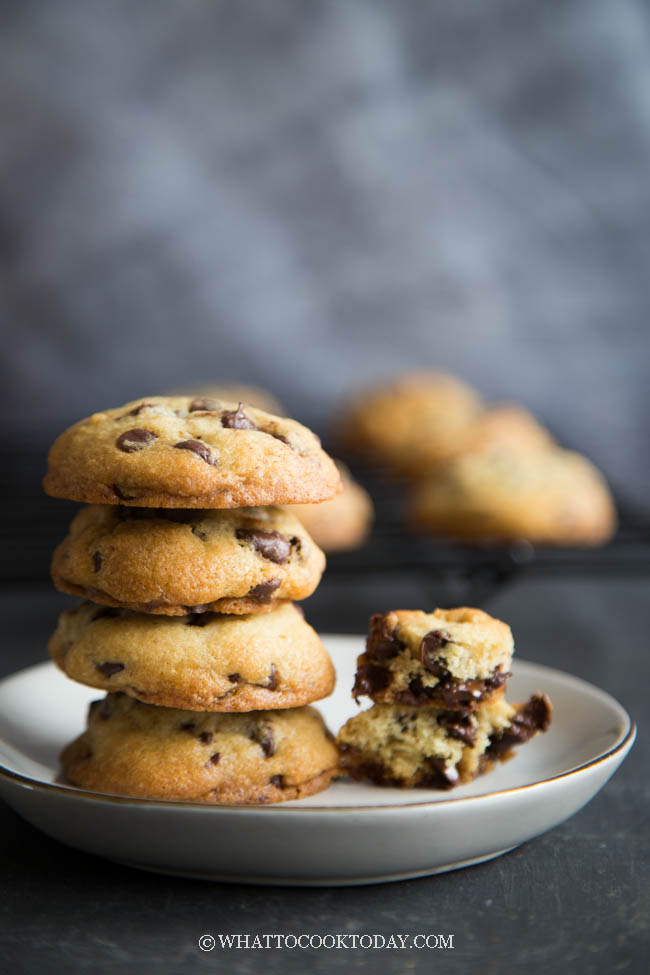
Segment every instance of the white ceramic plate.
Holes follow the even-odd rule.
[[[591,799],[619,766],[634,742],[635,730],[625,710],[609,695],[574,676],[518,660],[509,683],[509,699],[520,700],[539,690],[548,693],[555,705],[552,729],[521,748],[517,757],[485,776],[450,793],[423,789],[406,791],[337,781],[325,792],[306,799],[268,807],[219,806],[107,796],[57,784],[57,754],[84,727],[87,704],[102,693],[68,681],[50,662],[30,667],[0,682],[0,795],[27,821],[63,843],[110,859],[149,870],[222,881],[272,884],[339,885],[387,881],[432,874],[490,859],[561,823]],[[323,638],[339,673],[337,691],[319,706],[333,732],[357,709],[350,696],[356,657],[364,645],[361,637],[331,636]]]

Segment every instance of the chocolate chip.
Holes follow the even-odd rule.
[[[233,673],[228,675],[228,680],[232,683],[236,683],[240,682],[241,678],[239,673]]]
[[[202,540],[205,541],[207,537],[207,533],[200,529],[195,525],[191,527],[191,532]]]
[[[424,685],[421,677],[418,675],[409,681],[408,689],[395,695],[397,700],[401,703],[407,704],[413,707],[418,707],[424,705],[429,704],[436,695],[438,684],[434,687]]]
[[[264,530],[239,528],[235,530],[235,535],[238,540],[251,542],[255,550],[264,558],[278,564],[283,564],[289,559],[291,552],[291,546],[289,541],[285,536],[274,530]]]
[[[375,614],[370,618],[369,634],[366,646],[366,654],[371,660],[379,661],[391,659],[398,655],[404,648],[404,644],[399,641],[396,635],[396,627],[389,621],[388,616],[381,614]]]
[[[99,572],[102,564],[102,557],[100,551],[94,552],[92,557],[93,563],[93,570],[95,573]]]
[[[158,435],[148,430],[140,428],[133,428],[122,433],[116,440],[116,446],[121,450],[128,453],[141,450],[148,446],[154,441],[158,439]]]
[[[217,765],[219,763],[220,759],[220,753],[216,752],[210,756],[209,763],[213,765]]]
[[[269,784],[270,784],[277,788],[282,789],[284,788],[284,780],[282,774],[278,774],[271,776],[269,780]]]
[[[546,731],[550,725],[552,713],[552,704],[545,694],[536,694],[518,708],[509,725],[501,734],[492,738],[489,746],[484,754],[492,758],[498,758],[505,757],[514,746],[524,744],[540,731]]]
[[[191,606],[186,606],[185,609],[188,614],[203,615],[210,611],[210,604],[198,604]]]
[[[395,700],[401,703],[412,707],[416,707],[429,704],[436,691],[437,687],[424,687],[421,677],[418,675],[410,680],[407,690],[399,692],[395,694]]]
[[[391,678],[390,671],[385,667],[372,663],[359,666],[356,673],[354,685],[352,693],[355,699],[362,695],[371,696],[385,689],[390,682]]]
[[[91,622],[104,618],[114,618],[120,616],[120,610],[116,608],[108,607],[101,607],[94,613],[91,619]]]
[[[190,402],[188,409],[189,412],[195,412],[199,411],[204,412],[215,412],[219,410],[221,405],[218,400],[206,397],[197,397]]]
[[[218,466],[218,459],[209,446],[204,442],[197,440],[186,440],[175,444],[174,448],[191,451],[207,463],[213,466]]]
[[[136,495],[130,495],[124,492],[117,484],[113,484],[113,490],[115,494],[120,500],[125,501],[134,500]]]
[[[262,687],[273,691],[277,688],[279,680],[278,679],[278,672],[274,664],[272,664],[270,673],[264,683],[260,683],[255,685],[256,686]]]
[[[287,445],[291,446],[289,441],[287,437],[272,430],[268,429],[261,431],[282,442]]]
[[[95,664],[96,669],[104,676],[108,678],[124,670],[126,666],[122,663],[109,661],[99,664]]]
[[[142,402],[137,406],[126,414],[124,416],[136,416],[140,414],[144,410],[150,408],[155,408],[155,404],[147,402]]]
[[[266,724],[257,728],[251,734],[251,739],[259,744],[266,758],[271,757],[275,752],[275,744],[272,725]]]
[[[420,660],[423,667],[431,673],[442,679],[449,676],[446,659],[440,656],[440,652],[452,639],[449,633],[444,630],[436,630],[428,633],[423,637],[420,647]]]
[[[198,740],[204,744],[208,744],[212,742],[214,736],[212,732],[206,732],[202,732],[199,736]]]
[[[179,726],[179,730],[190,732],[194,730],[196,726],[194,722],[188,721]]]
[[[257,601],[263,603],[271,602],[272,595],[281,585],[281,579],[275,578],[261,583],[254,587],[249,591],[248,596]]]
[[[438,714],[437,720],[438,724],[445,728],[448,734],[452,737],[462,741],[471,747],[475,745],[476,722],[471,713],[466,711],[444,711]]]
[[[485,693],[490,693],[503,685],[508,678],[512,676],[510,672],[503,672],[501,665],[498,665],[489,677],[484,680],[485,689]]]
[[[243,412],[243,403],[240,402],[236,411],[227,411],[222,414],[221,419],[221,423],[224,428],[237,429],[259,430],[258,426]]]

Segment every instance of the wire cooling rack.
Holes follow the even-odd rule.
[[[485,543],[463,544],[417,532],[409,527],[406,516],[405,491],[380,468],[356,468],[353,473],[371,494],[375,506],[376,518],[371,536],[362,547],[354,551],[329,554],[327,576],[370,576],[389,572],[432,578],[439,587],[477,604],[503,587],[528,576],[550,576],[632,575],[650,572],[650,513],[638,509],[618,497],[619,527],[614,538],[602,547],[580,547],[535,546],[523,540],[509,544]]]

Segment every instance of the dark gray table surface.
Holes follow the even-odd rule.
[[[486,608],[512,623],[520,656],[571,671],[612,692],[630,712],[640,728],[637,743],[621,770],[586,808],[555,830],[492,862],[444,875],[380,886],[311,889],[234,886],[149,875],[70,850],[40,834],[0,803],[3,893],[0,904],[2,970],[11,972],[92,971],[184,973],[189,971],[290,972],[342,970],[480,972],[646,972],[649,951],[648,796],[649,576],[633,578],[583,578],[521,582],[495,596]],[[319,934],[453,933],[454,950],[281,949],[198,950],[199,935],[216,932]],[[46,638],[65,599],[45,587],[6,588],[0,596],[4,633],[0,670],[6,674],[44,658]],[[325,580],[309,607],[311,619],[323,630],[343,630],[349,626],[350,591],[344,594],[335,579]],[[411,605],[431,604],[423,582],[423,593],[391,591],[391,596]],[[379,608],[388,598],[387,583],[373,582]]]

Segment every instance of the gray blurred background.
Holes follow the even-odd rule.
[[[550,835],[482,867],[408,884],[341,890],[208,889],[179,878],[156,878],[55,847],[0,809],[6,956],[14,971],[208,971],[213,958],[198,959],[197,936],[227,917],[235,930],[276,930],[369,931],[431,929],[432,917],[459,935],[445,972],[647,971],[648,734],[648,585],[650,556],[650,12],[647,0],[30,0],[0,0],[0,340],[0,611],[3,623],[2,674],[44,658],[46,641],[66,600],[49,583],[49,560],[77,506],[45,497],[40,486],[48,444],[66,426],[93,411],[195,381],[236,379],[271,387],[291,412],[323,433],[340,396],[383,374],[415,367],[445,368],[470,380],[490,399],[521,399],[565,442],[586,452],[604,469],[620,496],[645,509],[646,543],[630,553],[623,543],[582,554],[584,574],[540,554],[515,573],[501,554],[463,553],[436,573],[432,541],[377,531],[366,551],[331,558],[321,586],[308,602],[307,617],[322,632],[365,632],[370,613],[405,607],[480,605],[513,624],[520,656],[570,670],[609,689],[639,721],[638,745],[612,785],[588,809]],[[278,963],[264,957],[266,972],[306,970],[306,955],[286,951]],[[378,952],[374,970],[388,971],[390,953]],[[410,961],[409,971],[432,969],[430,958]],[[338,952],[336,971],[356,965]],[[311,951],[307,965],[324,970]]]
[[[568,443],[593,456],[624,495],[645,504],[650,464],[648,429],[650,331],[650,16],[642,0],[565,0],[558,2],[319,0],[312,2],[183,0],[61,0],[55,3],[4,0],[0,44],[0,246],[4,268],[0,309],[3,336],[2,427],[5,449],[4,491],[37,493],[45,446],[63,427],[94,410],[194,380],[237,379],[270,386],[293,413],[323,432],[338,397],[380,374],[423,365],[453,370],[476,384],[490,399],[521,398]]]

